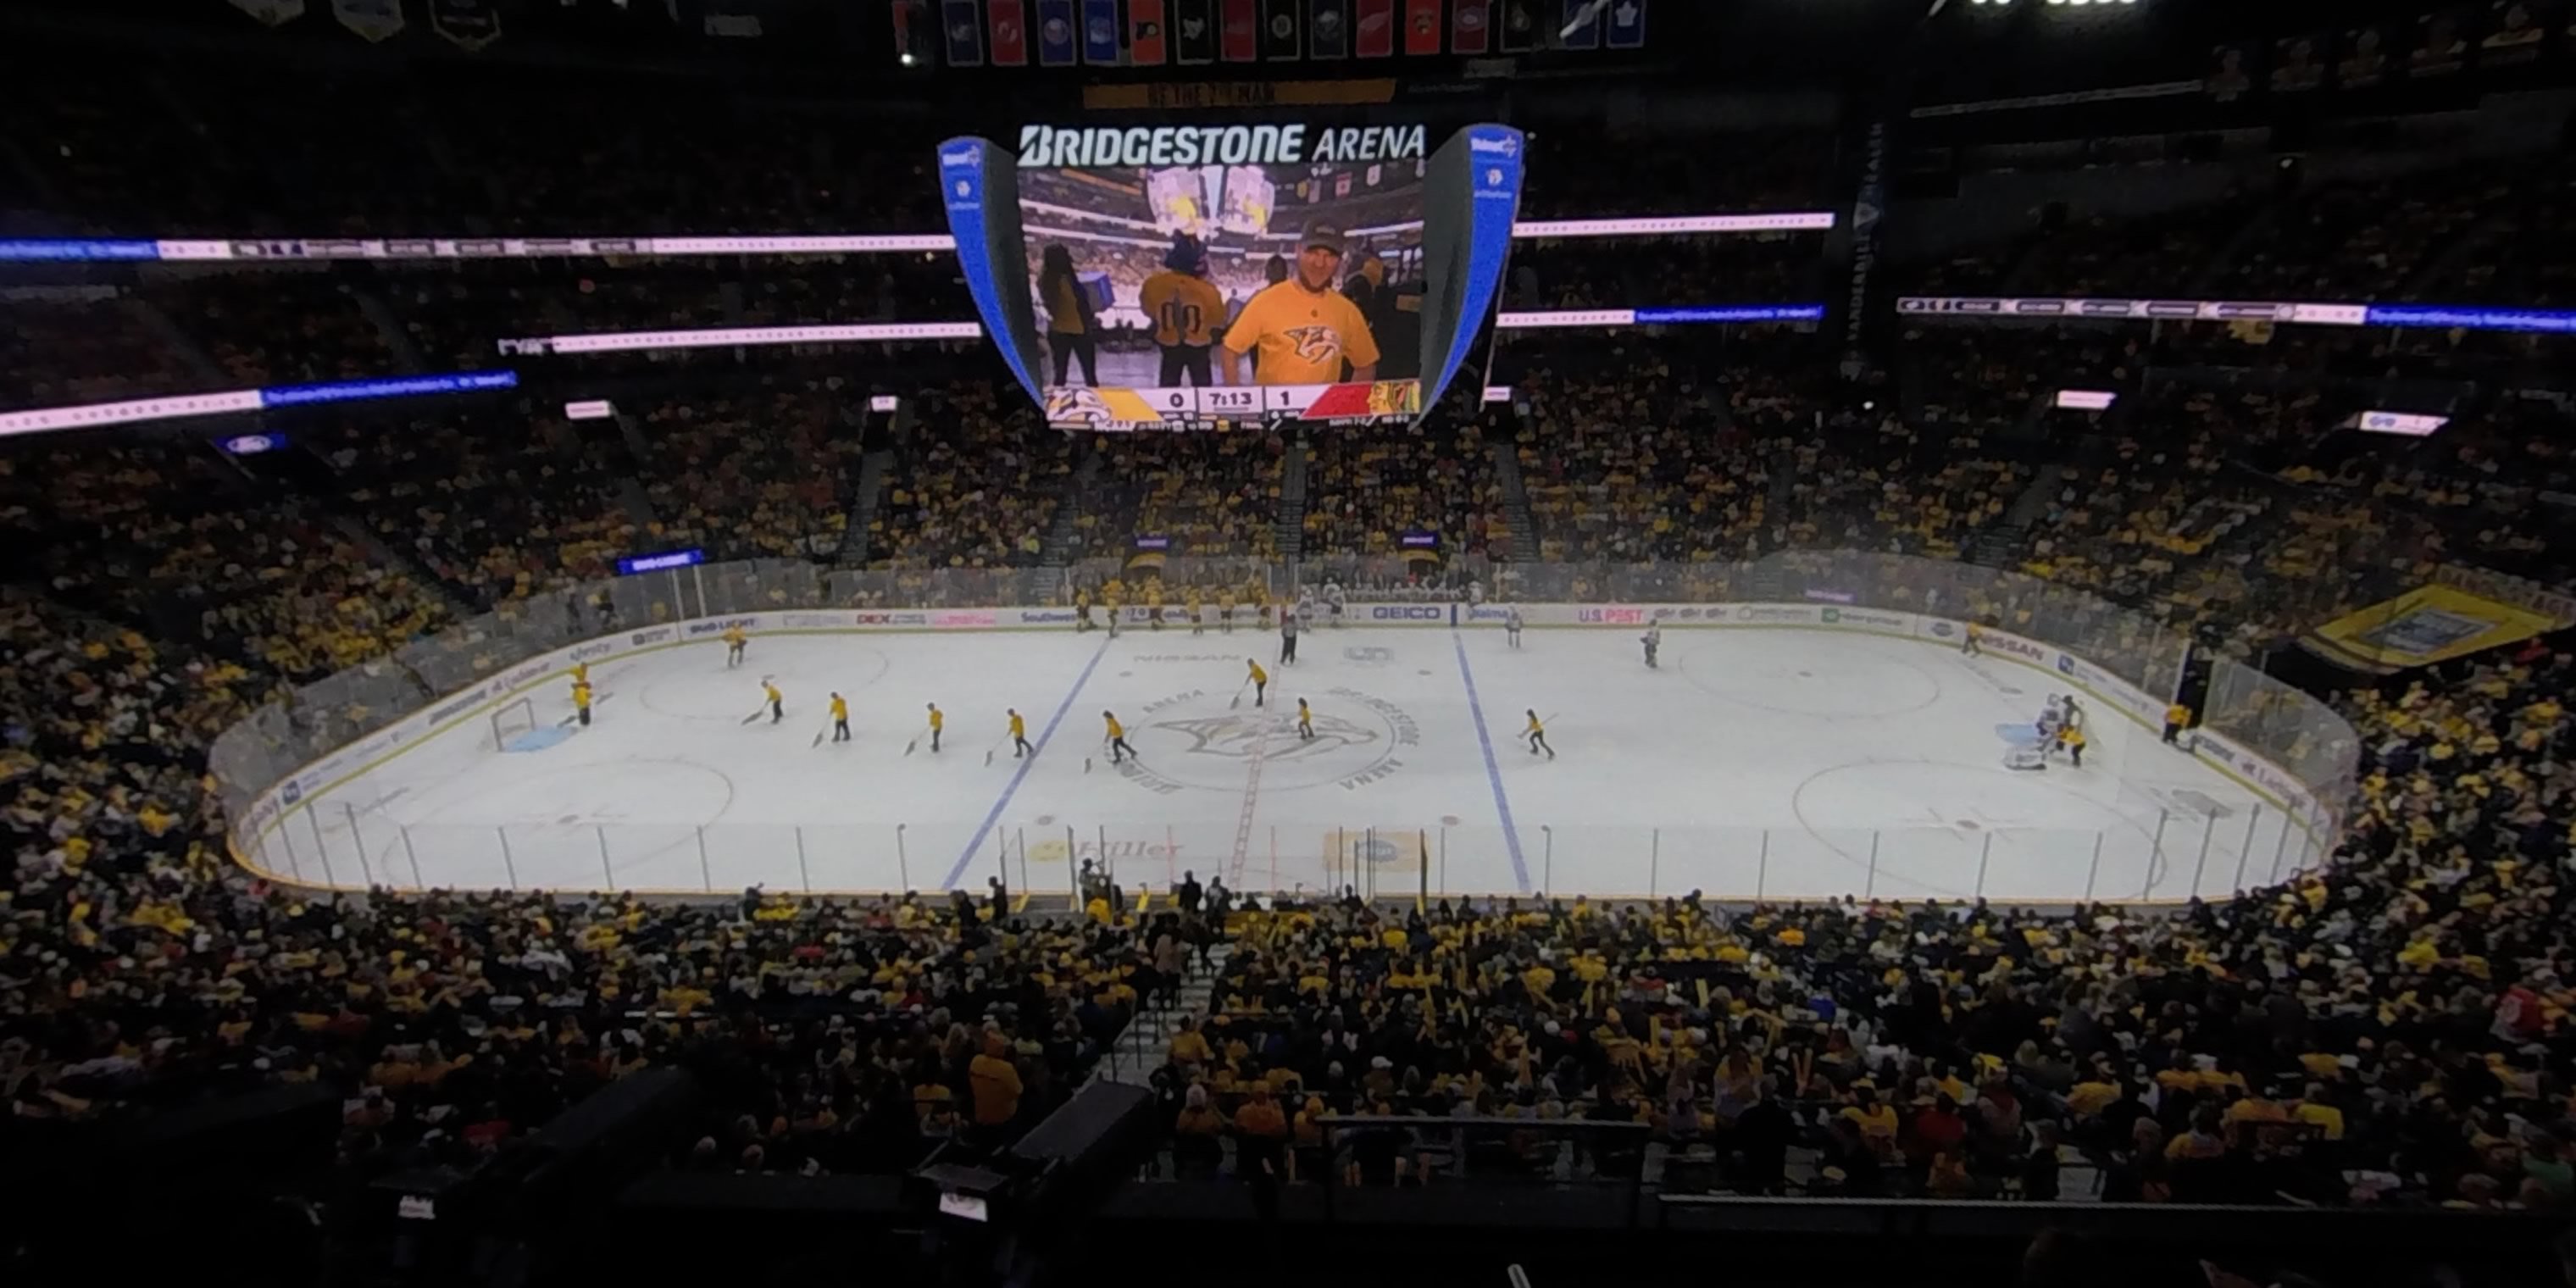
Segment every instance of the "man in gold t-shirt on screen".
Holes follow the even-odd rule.
[[[1351,381],[1372,381],[1381,354],[1360,309],[1331,285],[1343,259],[1343,236],[1338,226],[1318,221],[1306,225],[1294,271],[1288,279],[1267,287],[1249,299],[1222,340],[1224,383],[1242,384],[1242,361],[1246,354],[1258,352],[1258,383],[1265,386],[1340,383],[1345,360],[1351,365]]]

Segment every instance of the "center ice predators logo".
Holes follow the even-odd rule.
[[[1340,353],[1341,347],[1337,331],[1330,326],[1317,324],[1285,328],[1284,334],[1292,341],[1295,355],[1301,360],[1320,363],[1330,360]]]
[[[1272,738],[1265,757],[1273,761],[1323,756],[1348,748],[1370,748],[1384,741],[1381,733],[1335,715],[1317,714],[1312,721],[1316,736],[1312,739],[1296,738],[1293,717],[1230,714],[1156,722],[1152,727],[1181,733],[1193,741],[1183,750],[1188,754],[1248,759],[1258,745],[1266,725]]]

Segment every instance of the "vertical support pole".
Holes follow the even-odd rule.
[[[1874,899],[1875,878],[1878,867],[1880,847],[1883,834],[1880,830],[1873,829],[1871,850],[1864,894],[1865,899]]]
[[[1543,893],[1553,890],[1552,871],[1553,849],[1553,840],[1552,825],[1541,826],[1544,839]]]
[[[367,854],[362,835],[359,830],[353,805],[343,802],[343,808],[353,842],[356,847],[361,864],[363,878],[367,887],[373,888],[376,883],[373,876],[371,863]]]
[[[400,827],[400,835],[409,864],[414,874],[416,890],[426,890],[427,886],[422,877],[408,825]]]
[[[1008,855],[1007,836],[997,828],[994,833],[996,852],[997,877],[1006,888],[1010,883],[1010,874],[1008,864]]]
[[[508,840],[506,827],[496,826],[495,830],[500,842],[511,889],[515,891],[520,887],[516,874],[514,857]]]
[[[2231,891],[2241,891],[2244,887],[2244,876],[2256,830],[2256,825],[2264,808],[2258,801],[2249,813],[2246,834],[2240,846],[2239,860]],[[2286,828],[2286,813],[2284,817]]]
[[[1355,882],[1364,886],[1360,896],[1365,900],[1373,900],[1375,893],[1376,857],[1374,830],[1373,825],[1364,830],[1364,847],[1355,859],[1354,868]]]
[[[1105,824],[1096,827],[1098,848],[1101,869],[1114,888],[1118,883],[1116,871],[1111,853],[1106,843]]]
[[[1768,852],[1770,848],[1769,839],[1769,830],[1766,826],[1761,832],[1761,843],[1757,863],[1756,902],[1760,903],[1766,901]]]
[[[604,891],[614,891],[615,883],[608,846],[605,837],[603,824],[594,824],[595,839],[602,867]]]
[[[2206,817],[2202,842],[2195,866],[2195,873],[2187,897],[2198,898],[2202,892],[2202,881],[2205,871],[2216,815],[2212,813]]]
[[[1974,888],[1975,897],[1982,900],[1985,896],[1985,885],[1994,837],[1993,831],[1988,830],[1983,833],[1983,841],[1977,878]]]
[[[1024,826],[1014,828],[1018,844],[1020,860],[1020,889],[1024,899],[1031,889],[1027,865],[1027,850]]]
[[[329,860],[327,843],[319,829],[316,810],[309,806],[303,811],[316,844],[325,875],[325,884],[334,886],[338,885]]]
[[[1439,879],[1440,891],[1444,898],[1447,892],[1446,875],[1447,844],[1449,837],[1449,828],[1444,824],[1441,830],[1440,855],[1440,875]]]
[[[1650,864],[1649,895],[1651,899],[1657,892],[1659,884],[1660,846],[1660,826],[1651,830],[1650,847]]]
[[[810,894],[812,890],[808,857],[802,826],[798,825],[794,830],[795,834],[800,876],[800,888],[805,893]]]
[[[700,825],[696,830],[696,837],[702,871],[702,884],[706,893],[712,893],[712,879],[707,850],[704,825]]]
[[[1273,824],[1269,826],[1269,859],[1270,871],[1269,890],[1275,899],[1278,892],[1278,860],[1277,825]]]
[[[898,823],[895,830],[895,836],[898,853],[899,877],[899,893],[910,893],[910,884],[908,874],[908,859],[905,840],[906,824]]]
[[[1178,847],[1174,829],[1167,823],[1166,830],[1166,868],[1167,886],[1175,887],[1179,884],[1176,875],[1176,859]]]
[[[2101,855],[2106,834],[2097,830],[2096,840],[2089,867],[2084,902],[2088,904],[2093,902]]]
[[[2276,851],[2266,884],[2277,884],[2280,876],[2281,860],[2290,831],[2290,826],[2293,821],[2285,811],[2279,840],[2276,844]]]

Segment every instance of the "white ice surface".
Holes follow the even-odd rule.
[[[971,886],[1003,873],[1014,890],[1068,890],[1074,858],[1106,856],[1122,883],[1166,886],[1188,871],[1256,891],[1359,884],[1378,893],[1437,892],[1959,897],[2041,901],[2212,895],[2289,870],[2306,841],[2273,805],[2095,702],[2084,769],[2006,770],[1998,726],[2028,723],[2055,677],[2001,658],[1968,659],[1940,645],[1835,631],[1669,630],[1659,671],[1645,668],[1632,630],[1530,630],[1517,652],[1494,630],[1360,628],[1309,632],[1297,667],[1279,667],[1274,633],[904,634],[757,637],[737,670],[713,641],[596,667],[596,722],[541,750],[498,752],[482,719],[417,744],[287,820],[254,857],[272,871],[342,885],[850,891]],[[1102,743],[1102,711],[1119,713],[1143,767],[1112,768]],[[855,741],[815,745],[833,688],[849,698]],[[1025,714],[1037,756],[1015,761],[1004,737],[1007,706]],[[1546,718],[1555,760],[1530,754],[1520,732],[1529,708]],[[568,684],[535,697],[541,726],[569,720]],[[1239,689],[1252,656],[1274,673],[1267,707]],[[784,691],[788,717],[774,726],[759,705],[764,674]],[[1301,694],[1315,705],[1318,738],[1296,738],[1292,712]],[[949,718],[940,753],[921,734],[933,700]]]

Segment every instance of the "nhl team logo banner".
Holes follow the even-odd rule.
[[[1213,0],[1174,0],[1174,21],[1172,45],[1175,61],[1184,65],[1206,64],[1215,61],[1217,44]]]
[[[1356,0],[1355,45],[1358,56],[1364,58],[1390,57],[1394,51],[1396,22],[1395,9],[1397,0]]]
[[[1615,50],[1638,50],[1644,47],[1647,0],[1611,0],[1604,14],[1608,24],[1603,38],[1607,48]]]
[[[1230,62],[1249,62],[1258,60],[1261,32],[1261,19],[1258,9],[1258,0],[1222,0],[1221,50],[1224,60]]]
[[[1316,59],[1340,59],[1347,56],[1349,41],[1348,0],[1312,0],[1309,18],[1309,55]]]
[[[302,17],[306,11],[306,0],[231,0],[232,5],[265,25],[280,26]]]
[[[405,24],[400,0],[332,0],[333,11],[341,25],[371,42],[380,42],[400,33]]]
[[[1451,47],[1454,52],[1464,55],[1485,55],[1489,50],[1491,13],[1489,0],[1456,0],[1453,7]]]
[[[1027,58],[1026,0],[988,0],[987,12],[991,61],[996,66],[1025,66]]]
[[[1294,61],[1300,57],[1302,46],[1298,0],[1265,0],[1263,17],[1262,52],[1265,59],[1273,61]]]
[[[1066,67],[1076,64],[1078,52],[1074,0],[1037,0],[1038,64],[1044,67]]]
[[[502,33],[497,0],[430,0],[432,26],[442,37],[466,50],[478,50],[498,39]]]
[[[1082,0],[1082,48],[1084,61],[1093,65],[1115,65],[1121,62],[1122,50],[1119,27],[1119,0]]]
[[[958,67],[981,66],[983,59],[982,26],[976,0],[942,0],[942,25],[948,65]]]
[[[1408,55],[1438,55],[1441,51],[1441,0],[1406,0],[1405,49]]]
[[[1168,41],[1164,0],[1129,0],[1129,56],[1131,64],[1138,66],[1156,66],[1166,62]]]
[[[1603,0],[1563,0],[1561,33],[1563,48],[1570,50],[1598,50],[1601,44]]]

